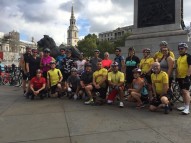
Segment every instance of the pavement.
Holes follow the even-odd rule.
[[[191,115],[181,115],[179,111],[173,110],[170,114],[166,115],[161,111],[155,113],[147,111],[149,109],[136,109],[134,104],[125,102],[125,108],[118,108],[117,103],[114,105],[92,106],[83,104],[83,101],[76,101],[65,98],[60,99],[56,98],[52,98],[41,100],[37,99],[33,101],[25,99],[22,95],[22,91],[21,88],[8,86],[0,86],[0,143],[191,143]]]

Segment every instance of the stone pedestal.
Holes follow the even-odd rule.
[[[129,37],[127,39],[125,43],[125,47],[122,48],[123,53],[127,53],[127,48],[133,46],[136,50],[136,52],[141,58],[142,54],[142,49],[145,48],[151,48],[151,50],[153,54],[157,51],[159,50],[159,43],[162,41],[167,41],[169,44],[169,48],[174,51],[175,55],[178,55],[177,46],[178,42],[188,42],[189,39],[187,34],[186,31],[182,30],[181,23],[182,16],[181,14],[182,8],[181,10],[182,5],[181,0],[171,0],[171,1],[174,5],[164,5],[165,9],[168,6],[173,6],[172,11],[168,12],[171,18],[168,22],[168,18],[165,19],[168,24],[166,24],[165,21],[161,21],[164,19],[160,18],[160,14],[159,17],[159,22],[157,26],[155,22],[144,21],[145,19],[147,20],[152,19],[156,19],[156,17],[150,17],[150,16],[149,14],[145,14],[145,17],[149,16],[150,18],[149,19],[140,17],[140,15],[141,15],[139,10],[141,9],[139,2],[141,0],[134,0],[134,28],[132,32],[133,34]],[[163,7],[162,3],[158,0],[158,1],[159,5],[156,5],[157,2],[157,0],[155,0],[156,2],[156,3],[154,3],[153,7],[158,6]],[[144,0],[146,2],[144,3],[149,3],[148,1]],[[146,26],[148,25],[155,25],[153,26]],[[152,5],[153,1],[150,0]],[[152,6],[151,4],[149,8],[151,8]],[[149,13],[148,9],[146,13]],[[164,14],[165,18],[166,14]],[[161,24],[164,22],[165,24]],[[139,21],[142,20],[141,22]]]

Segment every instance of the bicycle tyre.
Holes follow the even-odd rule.
[[[179,86],[178,83],[175,83],[172,88],[173,89],[173,93],[174,101],[172,102],[180,101],[178,102],[183,102],[183,99],[181,95],[181,91]]]

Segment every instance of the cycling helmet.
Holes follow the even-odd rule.
[[[160,46],[167,46],[169,44],[165,41],[161,41],[160,44]]]
[[[94,52],[101,52],[97,49],[95,49]]]
[[[38,69],[37,68],[36,73],[42,73],[42,70]]]
[[[42,51],[46,52],[50,52],[50,49],[48,48],[46,48]]]
[[[54,60],[49,63],[51,64],[56,64],[56,62]]]
[[[141,73],[141,69],[137,68],[136,68],[132,71],[135,72]]]
[[[143,53],[146,52],[146,53],[150,53],[151,52],[150,48],[145,48],[144,50],[143,48]]]
[[[188,48],[188,45],[186,43],[182,42],[178,44],[178,48],[181,48],[179,47],[184,48]]]
[[[72,68],[71,71],[72,72],[77,72],[77,69],[76,68]]]
[[[37,49],[32,49],[32,52],[38,52]]]
[[[111,66],[118,66],[118,63],[117,62],[113,62]]]

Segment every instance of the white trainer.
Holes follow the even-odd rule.
[[[182,114],[187,115],[190,113],[189,109],[184,109],[182,112]]]
[[[108,105],[109,104],[112,104],[114,102],[111,100],[107,100]]]
[[[185,109],[185,106],[180,106],[182,107],[178,107],[177,110],[182,111]]]
[[[124,107],[124,103],[122,102],[120,102],[119,105],[119,107],[123,108]]]

